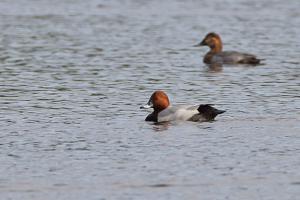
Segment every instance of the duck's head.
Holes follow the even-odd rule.
[[[155,91],[151,96],[147,104],[147,105],[139,107],[142,108],[153,108],[155,112],[159,112],[165,109],[170,105],[168,96],[167,96],[165,92],[161,91]]]
[[[213,32],[209,33],[205,36],[205,38],[198,44],[194,46],[209,46],[210,48],[211,49],[217,52],[223,51],[222,50],[222,41],[219,35]]]

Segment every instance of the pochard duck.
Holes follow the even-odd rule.
[[[209,104],[204,104],[193,106],[180,105],[176,106],[171,106],[168,97],[166,93],[162,91],[155,91],[151,96],[146,106],[141,106],[141,108],[152,108],[155,110],[146,117],[145,121],[161,122],[172,121],[199,121],[201,122],[214,120],[217,115],[225,112],[226,111],[216,109]]]
[[[223,47],[222,41],[219,35],[213,32],[209,33],[205,36],[205,38],[198,44],[194,46],[207,46],[211,49],[210,50],[204,57],[203,62],[207,64],[251,64],[256,65],[254,64],[259,64],[262,59],[258,59],[255,55],[233,51],[222,51]]]

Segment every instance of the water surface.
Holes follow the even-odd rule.
[[[300,66],[299,53],[300,17],[298,1],[261,0],[195,1],[99,1],[95,0],[85,1],[7,0],[0,2],[0,156],[1,167],[0,190],[2,199],[178,199],[297,199],[300,194]],[[148,112],[139,109],[140,105],[145,104],[153,91],[161,88],[166,91],[172,103],[213,103],[216,107],[227,111],[212,123],[170,123],[157,125],[143,121]],[[255,54],[265,59],[264,64],[256,67],[244,66],[228,66],[212,69],[202,63],[202,58],[209,49],[192,47],[211,31],[219,32],[224,42],[224,49],[241,51]]]

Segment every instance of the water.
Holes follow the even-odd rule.
[[[297,199],[300,194],[300,65],[299,54],[300,24],[299,1],[260,0],[196,1],[81,1],[44,1],[7,0],[0,2],[0,153],[0,189],[1,199],[181,199]],[[228,111],[210,123],[171,123],[156,125],[144,121],[148,112],[139,109],[140,105],[145,104],[153,91],[159,89],[164,89],[173,103],[214,103],[216,107]],[[213,70],[202,63],[202,58],[209,49],[192,47],[211,31],[219,32],[224,42],[224,49],[241,51],[255,54],[265,59],[264,64],[256,67],[242,66],[224,66]]]

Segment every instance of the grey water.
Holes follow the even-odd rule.
[[[300,0],[252,0],[151,1],[91,0],[87,1],[73,0],[1,0],[0,5],[0,193],[1,199],[89,199],[93,200],[116,199],[288,199],[299,199],[300,192]],[[157,124],[145,122],[148,111],[138,109],[145,104],[153,91],[158,89],[165,90],[173,104],[191,104],[210,103],[227,112],[217,117],[215,121],[202,123],[184,122]],[[202,59],[208,48],[193,48],[210,31],[218,32],[224,41],[224,50],[235,50],[255,54],[264,60],[262,66],[223,66],[212,68],[203,64]]]

